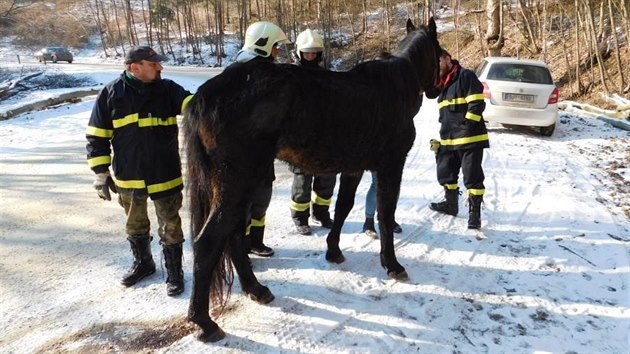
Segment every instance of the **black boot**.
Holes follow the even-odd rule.
[[[312,204],[312,217],[313,221],[319,224],[324,228],[331,229],[333,225],[333,221],[330,216],[329,209],[328,205],[322,205]]]
[[[479,195],[470,195],[468,199],[469,206],[469,210],[468,229],[480,229],[481,223],[480,218],[480,214],[481,204],[483,201],[483,196]]]
[[[166,280],[167,288],[167,295],[172,296],[176,296],[180,294],[184,291],[184,279],[182,267],[182,244],[175,244],[177,245],[163,246],[163,252],[168,275]]]
[[[250,253],[263,257],[270,257],[274,255],[274,250],[263,243],[264,233],[265,226],[252,226],[250,229],[250,233],[248,237],[250,238],[251,246],[249,252]]]
[[[130,237],[128,238],[134,258],[134,262],[132,266],[129,270],[123,277],[121,281],[122,285],[129,287],[135,284],[142,279],[154,273],[156,269],[155,264],[152,258],[151,247],[151,242],[152,238],[148,235],[143,235],[139,237]]]
[[[403,231],[401,226],[395,221],[394,222],[393,229],[393,233],[402,233],[402,231]]]
[[[379,236],[375,229],[374,217],[371,218],[366,218],[363,227],[362,231],[368,236],[376,240]]]
[[[299,211],[291,209],[292,218],[295,225],[297,233],[301,235],[312,235],[312,231],[308,223],[308,221],[310,214],[310,208],[303,211]]]
[[[430,203],[430,209],[449,215],[456,216],[458,213],[459,188],[453,189],[445,189],[445,200],[437,203]]]
[[[312,231],[308,223],[308,215],[305,217],[294,217],[293,219],[296,226],[296,230],[298,234],[303,235],[312,235]]]

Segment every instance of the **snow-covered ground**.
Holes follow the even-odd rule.
[[[379,264],[379,242],[361,234],[365,195],[371,178],[366,173],[358,191],[355,207],[342,230],[341,247],[347,259],[342,265],[330,264],[324,260],[326,230],[316,227],[314,236],[295,235],[289,213],[291,175],[283,163],[277,162],[273,199],[267,215],[266,243],[277,251],[271,259],[253,258],[256,275],[277,297],[270,305],[259,305],[241,294],[237,285],[226,312],[216,320],[229,336],[217,343],[205,344],[195,340],[194,328],[185,321],[191,286],[192,251],[187,225],[184,261],[186,292],[177,298],[166,297],[164,268],[157,239],[152,246],[160,271],[132,288],[121,287],[118,280],[131,263],[122,210],[115,202],[100,201],[92,187],[92,173],[86,165],[84,132],[95,96],[78,103],[63,105],[0,122],[0,346],[2,353],[66,352],[79,353],[109,352],[236,353],[258,352],[363,353],[628,353],[630,314],[630,220],[623,213],[630,202],[622,187],[630,185],[630,134],[595,119],[563,114],[554,137],[542,138],[530,130],[490,127],[491,146],[484,158],[487,190],[482,214],[483,240],[466,229],[467,210],[462,196],[459,217],[442,216],[428,209],[429,202],[441,199],[441,187],[436,183],[434,154],[428,149],[430,139],[438,136],[436,101],[427,99],[416,119],[417,140],[408,157],[396,216],[405,231],[394,238],[398,259],[408,270],[410,281],[391,281]],[[206,78],[168,73],[164,73],[194,92]],[[93,73],[96,82],[102,82],[116,73]],[[181,212],[188,226],[187,205]]]

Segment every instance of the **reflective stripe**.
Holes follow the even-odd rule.
[[[468,195],[483,196],[485,191],[485,189],[467,189]]]
[[[124,180],[114,179],[116,185],[122,188],[135,189],[144,189],[146,188],[149,194],[153,194],[171,189],[183,184],[183,180],[181,176],[170,181],[165,182],[151,185],[147,186],[144,180]]]
[[[119,128],[124,126],[130,124],[134,123],[138,121],[138,115],[139,114],[135,113],[134,114],[128,115],[122,118],[116,119],[112,121],[114,129],[115,128]]]
[[[483,101],[484,99],[483,93],[476,93],[478,94],[473,94],[468,96],[465,98],[466,102],[479,101]]]
[[[108,165],[111,164],[111,156],[107,155],[108,156],[100,156],[92,158],[87,159],[88,165],[91,169],[92,168],[96,166],[104,165]]]
[[[265,216],[263,216],[262,219],[259,220],[255,219],[252,218],[249,225],[246,227],[245,236],[248,237],[250,236],[250,232],[252,227],[264,227],[265,225]]]
[[[158,117],[139,118],[138,112],[130,115],[128,115],[122,118],[113,120],[113,124],[114,128],[120,128],[127,125],[137,123],[139,127],[145,127],[164,126],[177,125],[176,117],[169,117],[165,119],[162,119]]]
[[[458,184],[445,184],[444,187],[449,190],[453,190],[458,189]]]
[[[453,99],[440,101],[437,108],[442,108],[451,105],[462,104],[466,104],[467,102],[465,98],[455,98]]]
[[[116,186],[118,186],[122,188],[133,189],[142,189],[146,188],[145,181],[143,180],[119,180],[115,178],[114,179]]]
[[[104,129],[91,126],[86,127],[86,135],[94,136],[98,137],[107,138],[111,138],[113,135],[113,130],[108,129]]]
[[[310,208],[310,202],[303,203],[299,203],[292,200],[291,199],[290,209],[293,210],[302,212]]]
[[[266,216],[264,216],[260,219],[256,219],[252,218],[249,226],[252,227],[261,227],[265,226],[265,220]]]
[[[489,140],[488,133],[476,136],[451,139],[441,140],[441,145],[448,145],[452,146],[456,145],[460,145],[477,142]]]
[[[482,93],[480,94],[473,94],[468,96],[464,98],[455,98],[448,100],[444,100],[440,102],[439,101],[438,108],[442,108],[450,105],[465,104],[475,101],[483,101],[484,97]]]
[[[193,97],[193,95],[189,95],[183,100],[181,108],[181,112],[184,112],[186,107],[190,101]]]
[[[478,122],[481,120],[481,115],[478,115],[471,112],[467,112],[467,114],[465,116],[466,119],[472,120]]]
[[[183,180],[181,176],[177,178],[166,182],[155,184],[154,184],[147,186],[147,190],[149,194],[157,193],[171,189],[172,189],[183,184]]]
[[[138,126],[141,127],[149,127],[162,126],[177,125],[177,122],[176,117],[169,117],[165,119],[163,119],[156,117],[151,117],[147,118],[142,118],[138,120]]]
[[[332,197],[327,199],[322,198],[317,195],[317,193],[313,192],[312,191],[311,197],[311,201],[313,204],[325,206],[329,206],[331,205]]]

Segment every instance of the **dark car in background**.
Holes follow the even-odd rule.
[[[61,47],[45,47],[40,50],[36,55],[36,59],[40,62],[53,61],[51,62],[56,63],[59,61],[66,61],[69,63],[73,63],[73,55],[67,48]]]

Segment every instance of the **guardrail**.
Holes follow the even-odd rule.
[[[30,64],[34,63],[38,63],[38,62],[33,54],[26,54],[22,53],[18,54],[12,54],[10,55],[5,53],[0,55],[0,64],[23,64],[27,63]]]

